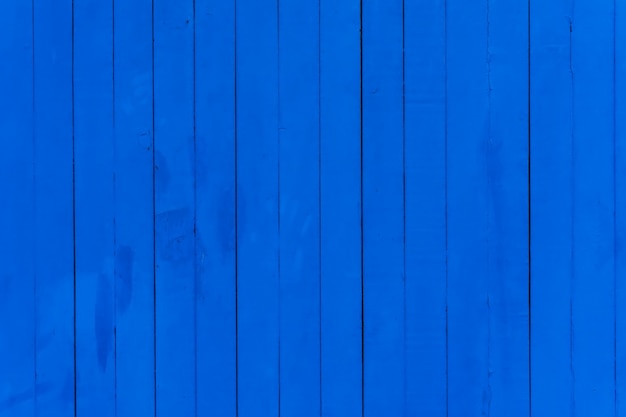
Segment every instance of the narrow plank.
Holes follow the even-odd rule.
[[[236,278],[235,221],[235,87],[234,0],[196,0],[196,52],[195,56],[196,64],[196,185],[197,305],[197,392],[197,415],[234,417],[236,413]]]
[[[75,177],[76,323],[76,414],[95,416],[115,415],[115,357],[114,252],[115,233],[114,228],[114,152],[113,121],[112,2],[92,0],[74,3],[74,83]]]
[[[573,384],[571,347],[572,333],[571,321],[572,249],[573,182],[572,171],[572,132],[573,124],[571,54],[571,0],[547,2],[531,2],[530,46],[531,106],[530,144],[531,234],[530,244],[531,252],[531,411],[533,416],[573,415]]]
[[[405,411],[404,302],[404,173],[403,86],[403,12],[402,1],[396,0],[389,2],[375,0],[363,4],[362,73],[363,138],[362,142],[363,251],[364,391],[364,414],[371,416],[404,415]]]
[[[353,0],[320,0],[320,155],[321,289],[321,391],[322,415],[330,417],[361,417],[362,412],[361,257],[361,93],[360,2]]]
[[[529,265],[529,249],[528,128],[529,69],[528,64],[528,0],[513,2],[489,0],[488,33],[489,86],[490,108],[487,140],[483,147],[488,193],[485,197],[489,205],[487,237],[489,293],[489,331],[490,415],[528,416],[530,412],[529,371]]]
[[[33,4],[34,10],[34,118],[35,140],[34,166],[35,170],[35,227],[37,231],[35,246],[36,295],[35,301],[37,326],[36,333],[37,355],[35,359],[37,380],[36,401],[36,414],[54,417],[74,415],[74,260],[73,203],[72,42],[72,1],[52,2],[36,0]]]
[[[626,72],[626,46],[624,34],[626,19],[626,9],[623,3],[616,2],[614,27],[615,33],[615,58],[614,69],[615,85],[614,89],[615,107],[614,111],[615,133],[615,164],[614,168],[615,204],[615,245],[614,250],[615,254],[616,298],[616,382],[616,415],[622,417],[626,415],[626,358],[624,354],[624,343],[626,336],[626,286],[624,280],[620,279],[626,271],[626,248],[624,244],[626,237],[626,191],[623,180],[626,176],[626,139],[624,125],[626,118],[626,87],[624,76]]]
[[[447,409],[446,398],[447,376],[446,341],[446,287],[447,277],[446,254],[446,44],[445,0],[422,0],[413,2],[405,2],[404,19],[405,124],[406,232],[406,339],[405,343],[407,392],[406,397],[407,415],[445,415]]]
[[[361,192],[360,35],[360,2],[353,0],[320,0],[320,102],[321,164],[320,168],[321,208],[321,397],[322,415],[328,417],[362,417],[362,345],[361,320]]]
[[[155,324],[156,336],[156,415],[194,415],[196,398],[195,294],[196,286],[195,263],[195,203],[194,54],[194,15],[192,0],[154,0],[154,122],[156,243]]]
[[[494,210],[489,200],[491,194],[487,166],[487,155],[493,160],[494,148],[489,139],[489,85],[487,1],[468,3],[462,0],[447,0],[447,52],[448,164],[447,168],[448,224],[448,415],[452,417],[474,415],[489,415],[492,385],[489,357],[490,327],[490,293],[489,289],[492,261],[488,239],[494,235],[490,220]]]
[[[572,40],[573,101],[573,158],[574,183],[573,248],[573,307],[572,312],[573,334],[574,410],[575,415],[615,415],[615,333],[614,321],[615,305],[614,206],[614,2],[607,0],[598,1],[578,0],[573,5]]]
[[[279,296],[278,157],[278,0],[238,0],[236,6],[236,62],[237,92],[236,101],[237,123],[237,252],[238,293],[238,413],[239,417],[266,416],[277,416],[279,412]]]
[[[286,417],[320,416],[320,204],[319,166],[320,162],[319,97],[319,1],[279,0],[279,181],[280,279],[280,415]]]
[[[116,396],[118,417],[154,416],[154,287],[153,175],[152,50],[152,4],[150,0],[116,1],[114,13],[114,48],[115,162],[115,229],[116,233],[115,254],[116,344]]]
[[[34,215],[33,144],[33,72],[32,2],[1,2],[0,7],[0,52],[2,59],[0,66],[0,176],[0,195],[2,199],[0,206],[0,263],[2,267],[0,275],[0,367],[2,374],[0,381],[0,416],[33,416],[35,412],[36,383],[35,308],[35,274],[33,253],[35,233],[33,222]]]

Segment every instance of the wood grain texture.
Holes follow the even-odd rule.
[[[408,415],[426,414],[431,415],[445,415],[447,408],[447,199],[446,146],[447,142],[446,29],[446,1],[428,1],[404,2],[404,118],[405,140],[404,158],[405,172],[405,228],[406,276],[405,281],[406,319],[405,325],[406,411]]]
[[[278,8],[279,18],[279,73],[279,207],[280,263],[279,267],[280,337],[280,415],[297,417],[320,416],[320,353],[320,176],[319,21],[319,1],[279,0]]]
[[[115,196],[115,289],[116,363],[116,416],[154,416],[154,395],[155,389],[154,366],[154,257],[153,152],[154,148],[153,113],[152,34],[151,1],[143,0],[116,2],[114,12],[114,40]]]
[[[360,3],[353,0],[320,0],[320,158],[321,218],[321,399],[322,415],[332,417],[353,417],[362,415],[362,255],[361,140]]]
[[[76,258],[75,262],[76,332],[76,413],[96,416],[115,415],[116,340],[115,333],[115,162],[113,106],[113,9],[111,1],[102,2],[93,0],[74,4],[74,95],[75,231]]]
[[[623,74],[625,68],[621,4],[612,0],[503,1],[425,0],[126,0],[3,1],[0,13],[0,416],[330,416],[486,416],[624,415],[624,284],[623,216],[624,204]]]
[[[35,297],[36,273],[33,238],[37,235],[34,226],[34,185],[33,76],[33,47],[32,4],[28,2],[6,2],[0,4],[0,51],[2,62],[0,66],[0,176],[0,193],[2,200],[0,207],[0,307],[0,393],[0,416],[22,415],[28,417],[35,415],[37,391],[36,368],[36,302]]]
[[[195,5],[195,102],[196,150],[195,154],[196,174],[196,272],[197,276],[196,301],[196,330],[197,414],[206,415],[235,416],[237,407],[236,294],[236,136],[235,99],[235,2],[219,0],[196,0]]]
[[[404,222],[405,214],[404,189],[403,62],[402,2],[395,0],[390,2],[380,1],[364,2],[362,14],[362,152],[363,318],[364,414],[372,416],[401,415],[405,414],[405,359],[404,355],[405,285],[405,243]]]
[[[576,1],[573,5],[571,35],[573,86],[572,168],[573,172],[572,256],[573,262],[572,289],[572,364],[574,383],[574,413],[581,415],[592,413],[615,415],[615,310],[614,199],[614,1]]]
[[[238,0],[236,6],[236,31],[237,53],[236,60],[237,94],[236,98],[237,126],[237,247],[238,377],[238,412],[240,417],[252,417],[260,415],[275,416],[279,413],[280,360],[279,275],[279,146],[278,41],[278,0]]]
[[[573,181],[572,165],[573,161],[572,137],[573,123],[573,75],[571,65],[571,1],[543,3],[534,2],[531,6],[531,63],[530,67],[531,87],[531,137],[531,246],[531,358],[532,414],[538,416],[550,416],[557,412],[570,415],[573,409],[572,338],[573,327],[571,322],[573,255],[572,251]]]
[[[194,85],[195,81],[194,58],[194,10],[192,0],[154,0],[154,92],[155,236],[156,280],[155,285],[156,373],[156,415],[176,413],[183,415],[195,415],[197,393],[196,388],[196,291],[197,287],[196,262],[196,171],[194,154],[196,147]]]
[[[72,1],[57,2],[35,1],[33,5],[34,53],[34,151],[35,205],[34,224],[36,230],[34,263],[36,278],[35,298],[36,318],[36,384],[42,388],[35,391],[35,409],[37,415],[64,416],[73,415],[75,406],[74,353],[74,292],[73,159],[72,34]]]

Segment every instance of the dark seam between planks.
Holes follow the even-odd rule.
[[[322,308],[322,221],[322,121],[321,98],[321,29],[321,4],[323,0],[317,0],[318,25],[317,42],[318,77],[317,94],[318,104],[317,108],[318,112],[318,254],[319,284],[318,288],[319,294],[318,312],[319,328],[319,409],[320,417],[323,417],[322,378],[322,358],[323,354],[322,335],[322,325],[323,321]]]
[[[406,415],[407,409],[407,359],[407,345],[406,341],[407,323],[407,315],[406,281],[407,277],[406,270],[406,181],[406,63],[405,40],[405,0],[402,0],[402,8],[401,12],[402,16],[402,200],[403,222],[403,315],[403,403],[404,412]]]
[[[32,74],[32,130],[32,169],[33,191],[32,212],[36,219],[37,209],[36,163],[37,148],[36,131],[36,119],[35,70],[35,0],[31,0],[31,20],[32,64],[31,68]],[[33,331],[33,388],[34,414],[36,417],[38,413],[37,404],[38,391],[37,386],[37,365],[38,367],[37,352],[38,347],[37,340],[37,261],[37,246],[35,242],[35,248],[33,251],[33,263],[34,267],[33,272]]]
[[[277,70],[276,74],[277,98],[277,127],[276,131],[277,149],[277,222],[277,238],[278,243],[277,248],[277,289],[277,316],[278,350],[277,361],[278,365],[277,372],[277,384],[278,382],[277,397],[278,404],[277,411],[278,417],[281,417],[281,319],[281,257],[281,240],[280,236],[281,232],[281,186],[280,164],[281,146],[281,118],[280,59],[280,0],[276,0],[276,53]]]
[[[111,79],[112,85],[112,115],[113,141],[113,321],[114,325],[113,330],[113,342],[114,346],[113,350],[114,372],[114,415],[117,416],[117,261],[117,218],[116,214],[117,208],[117,189],[116,185],[117,181],[116,174],[117,150],[117,143],[116,120],[115,116],[116,108],[115,68],[115,0],[111,0],[111,27],[112,31],[111,36],[112,43],[111,56],[111,63],[112,75]]]
[[[446,417],[448,417],[449,411],[449,330],[448,307],[448,33],[447,29],[448,25],[447,4],[447,0],[444,0],[444,85],[445,102],[444,107],[444,168],[445,172],[444,177],[445,197],[444,201],[445,209],[445,348],[446,352],[445,369],[445,407]]]
[[[531,149],[532,145],[531,138],[531,44],[531,0],[527,0],[527,45],[528,49],[527,54],[527,141],[527,181],[528,209],[527,213],[528,231],[528,253],[527,251],[528,262],[527,266],[528,270],[528,285],[527,289],[528,305],[528,384],[529,406],[529,415],[532,416],[532,297],[531,293],[532,289],[532,248],[531,244],[532,234],[532,187],[531,166],[532,162],[531,155]]]
[[[156,153],[155,149],[156,145],[155,118],[155,27],[154,23],[155,9],[155,0],[151,1],[151,11],[152,15],[151,24],[152,48],[151,55],[151,67],[152,74],[151,83],[152,105],[152,224],[153,238],[152,242],[153,248],[153,325],[153,371],[154,415],[157,416],[157,336],[157,304],[157,285],[156,281],[157,269],[156,246],[156,165]]]
[[[193,177],[193,198],[194,202],[193,217],[193,267],[194,275],[193,279],[194,287],[193,307],[194,313],[194,336],[194,415],[197,416],[198,412],[198,367],[197,363],[198,353],[198,342],[197,338],[198,328],[197,312],[198,298],[198,280],[197,243],[197,167],[197,101],[196,78],[197,73],[196,62],[196,0],[192,0],[193,41],[192,50],[193,48],[193,73],[192,77],[193,81],[193,152],[194,156]]]
[[[72,0],[71,7],[71,57],[72,61],[71,70],[71,77],[72,81],[71,92],[72,112],[71,116],[72,120],[72,223],[73,245],[73,337],[74,341],[73,350],[74,382],[74,416],[77,417],[77,348],[76,344],[77,328],[76,319],[77,311],[76,307],[77,295],[76,288],[77,280],[76,271],[77,273],[76,254],[76,175],[75,128],[75,1]]]
[[[618,413],[617,403],[618,401],[617,378],[617,304],[618,300],[617,293],[617,201],[616,171],[617,157],[616,153],[617,149],[616,141],[617,133],[616,113],[617,109],[616,78],[616,56],[617,52],[616,39],[616,32],[617,24],[616,19],[617,10],[616,1],[613,0],[613,98],[613,141],[612,145],[613,155],[613,356],[614,410],[614,416],[617,417]]]
[[[363,0],[360,0],[359,6],[360,50],[360,212],[361,244],[361,297],[361,409],[362,417],[365,417],[365,333],[364,310],[364,245],[363,192]]]
[[[483,400],[483,411],[487,417],[491,417],[492,391],[491,383],[492,381],[492,326],[491,319],[492,315],[491,306],[491,299],[490,297],[493,283],[490,271],[487,274],[487,368],[487,410],[484,409],[485,405]],[[486,30],[487,32],[486,41],[487,73],[488,91],[488,110],[487,137],[488,145],[492,140],[492,125],[493,121],[492,108],[492,77],[491,54],[491,0],[486,0],[486,15],[487,25]],[[486,233],[487,259],[487,265],[491,265],[491,257],[492,253],[490,234]],[[492,215],[488,209],[486,216],[488,228],[491,226]],[[487,182],[490,186],[492,180],[487,173]],[[495,204],[495,201],[489,201],[490,204]],[[492,200],[495,198],[490,196]]]
[[[570,353],[569,351],[571,386],[570,399],[572,408],[570,409],[573,417],[575,414],[575,383],[574,360],[574,350],[573,301],[574,289],[575,267],[574,263],[575,247],[574,225],[575,207],[575,180],[574,176],[575,170],[575,160],[574,156],[575,142],[575,137],[574,133],[575,123],[574,75],[572,58],[573,54],[573,43],[572,38],[573,28],[574,0],[571,0],[571,8],[569,22],[569,69],[571,92],[571,100],[570,145],[571,158],[570,163],[570,188],[571,192],[570,199],[570,207],[571,211],[570,220],[570,307],[569,315],[570,337],[569,343]]]

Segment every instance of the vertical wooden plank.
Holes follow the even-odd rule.
[[[196,398],[195,371],[196,348],[195,343],[195,294],[196,286],[195,263],[195,193],[194,58],[194,25],[193,2],[189,0],[154,0],[154,105],[156,248],[156,414],[161,415],[194,415]]]
[[[623,184],[626,177],[626,137],[624,128],[626,120],[626,86],[625,82],[626,66],[626,39],[624,30],[626,29],[626,9],[624,3],[616,2],[614,27],[615,33],[614,42],[615,51],[614,74],[615,85],[614,89],[615,107],[614,111],[615,135],[614,185],[615,189],[615,220],[614,229],[616,234],[614,252],[616,267],[615,273],[616,279],[616,389],[616,415],[621,417],[626,415],[626,352],[624,345],[626,334],[626,283],[622,278],[626,270],[626,222],[626,189]]]
[[[117,416],[154,416],[154,280],[153,180],[152,45],[152,0],[116,1],[114,12],[114,61],[115,173],[115,228],[116,234],[115,251],[116,347],[116,388]]]
[[[196,189],[197,301],[197,392],[197,415],[234,417],[236,413],[236,295],[235,203],[235,88],[234,1],[212,0],[196,0],[196,46],[195,50],[196,70]]]
[[[487,238],[489,262],[489,327],[490,411],[492,415],[528,416],[530,404],[529,379],[529,257],[529,207],[528,146],[529,142],[528,117],[529,78],[528,53],[528,0],[513,2],[501,0],[490,0],[488,7],[489,114],[488,136],[483,148],[488,192],[486,198],[489,204]]]
[[[36,294],[35,299],[37,328],[36,333],[37,355],[35,359],[37,382],[35,409],[37,415],[62,416],[74,415],[74,247],[73,224],[73,171],[72,78],[72,1],[54,3],[37,0],[33,2],[34,48],[34,118],[35,140],[34,166],[35,170],[35,217],[34,224],[37,231],[35,245]]]
[[[112,41],[112,2],[91,0],[74,3],[74,81],[75,167],[76,327],[77,414],[94,416],[115,415],[115,366],[114,251],[114,169]]]
[[[2,267],[0,275],[0,365],[2,376],[0,380],[0,416],[33,416],[35,412],[36,371],[35,356],[35,271],[33,267],[34,212],[33,145],[33,49],[32,2],[1,2],[0,7],[0,52],[2,59],[0,66],[0,175],[0,194],[2,201],[0,205],[0,263]]]
[[[396,0],[389,2],[375,0],[363,3],[362,19],[363,29],[362,47],[363,135],[363,269],[364,301],[364,414],[371,416],[402,415],[405,411],[404,310],[404,202],[403,59],[403,12],[402,1]]]
[[[404,24],[405,121],[406,235],[406,338],[405,342],[407,391],[406,400],[408,415],[445,415],[447,409],[446,398],[447,376],[446,291],[447,277],[446,254],[446,32],[445,0],[405,1]]]
[[[237,146],[237,203],[238,339],[238,413],[239,417],[266,416],[278,416],[279,410],[279,301],[278,170],[278,0],[238,0],[236,6]]]
[[[321,157],[320,176],[321,198],[321,387],[322,415],[328,417],[362,417],[361,252],[361,130],[360,91],[361,85],[360,62],[360,2],[353,0],[320,0],[320,107]]]
[[[236,211],[235,180],[235,88],[234,1],[196,0],[196,129],[197,135],[196,154],[197,260],[198,287],[197,292],[197,391],[204,393],[197,398],[198,415],[213,414],[226,416],[236,416],[236,256],[235,215]]]
[[[280,415],[285,417],[308,416],[320,416],[320,235],[319,166],[320,162],[319,99],[319,1],[279,0],[279,189],[280,273],[280,366]]]
[[[489,290],[491,257],[488,238],[493,235],[488,214],[493,212],[488,199],[490,192],[487,171],[487,150],[494,150],[493,142],[489,141],[489,85],[487,0],[469,3],[463,0],[447,0],[447,12],[448,166],[448,379],[449,398],[447,414],[451,417],[474,415],[490,415],[491,381],[489,357],[490,325],[490,305]]]
[[[574,184],[573,247],[573,307],[572,311],[574,392],[575,398],[574,413],[578,415],[614,415],[615,411],[615,329],[614,325],[615,301],[614,213],[614,3],[610,0],[595,1],[576,0],[573,7],[572,40],[573,102],[573,157]]]
[[[530,18],[531,124],[530,128],[531,202],[531,379],[532,415],[538,417],[559,415],[572,415],[573,399],[571,304],[572,250],[573,181],[572,172],[572,132],[573,124],[571,54],[571,0],[546,2],[532,1]]]
[[[512,3],[490,0],[468,9],[455,2],[449,2],[448,39],[448,122],[449,265],[449,375],[450,415],[484,414],[505,415],[527,415],[529,406],[528,356],[528,50],[528,3]]]

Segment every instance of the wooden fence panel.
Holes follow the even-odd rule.
[[[73,0],[5,0],[0,7],[0,416],[406,416],[489,416],[620,415],[623,410],[623,227],[622,75],[624,67],[620,3],[608,0],[503,1],[427,0]]]

